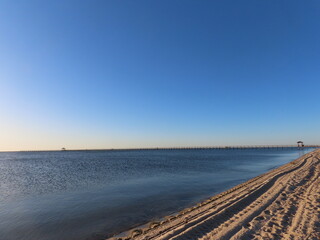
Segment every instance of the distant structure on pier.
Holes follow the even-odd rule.
[[[297,143],[298,147],[298,149],[302,149],[304,146],[303,142],[302,141],[298,141]]]
[[[61,150],[62,151],[66,151],[66,148],[63,147]]]

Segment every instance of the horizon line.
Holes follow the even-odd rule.
[[[290,144],[292,145],[227,145],[205,146],[199,146],[185,147],[181,146],[169,147],[147,147],[119,148],[87,148],[71,149],[63,148],[65,147],[58,149],[41,149],[37,150],[33,149],[27,150],[0,150],[0,152],[43,152],[66,151],[118,151],[141,150],[185,150],[200,149],[198,150],[205,149],[239,149],[262,148],[319,148],[320,146],[319,144],[311,144],[305,145],[302,147],[298,147],[298,145],[294,145]]]

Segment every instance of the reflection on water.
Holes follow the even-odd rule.
[[[32,240],[36,239],[49,240],[71,240],[100,239],[131,227],[136,223],[142,223],[180,210],[210,196],[264,172],[288,162],[312,150],[279,149],[245,150],[158,150],[136,151],[80,151],[0,153],[0,233],[3,240]]]

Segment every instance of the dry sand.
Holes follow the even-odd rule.
[[[211,198],[191,208],[186,209],[175,215],[169,216],[164,220],[160,222],[151,222],[143,228],[131,230],[127,237],[112,239],[125,239],[144,240],[148,239],[175,240],[180,240],[203,239],[201,240],[218,239],[231,240],[240,239],[284,239],[319,240],[320,238],[320,161],[320,150],[316,150],[311,153],[307,154],[300,158],[267,173],[259,176]]]

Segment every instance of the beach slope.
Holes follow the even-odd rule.
[[[127,239],[144,240],[148,239],[175,240],[183,240],[200,239],[207,240],[212,239],[216,240],[255,239],[300,239],[298,240],[312,239],[316,240],[320,239],[320,165],[320,150],[316,150],[289,163],[237,186],[211,198],[193,207],[184,210],[174,215],[166,217],[163,221],[157,222],[152,222],[138,229],[131,230],[127,237],[117,238],[112,239]]]

